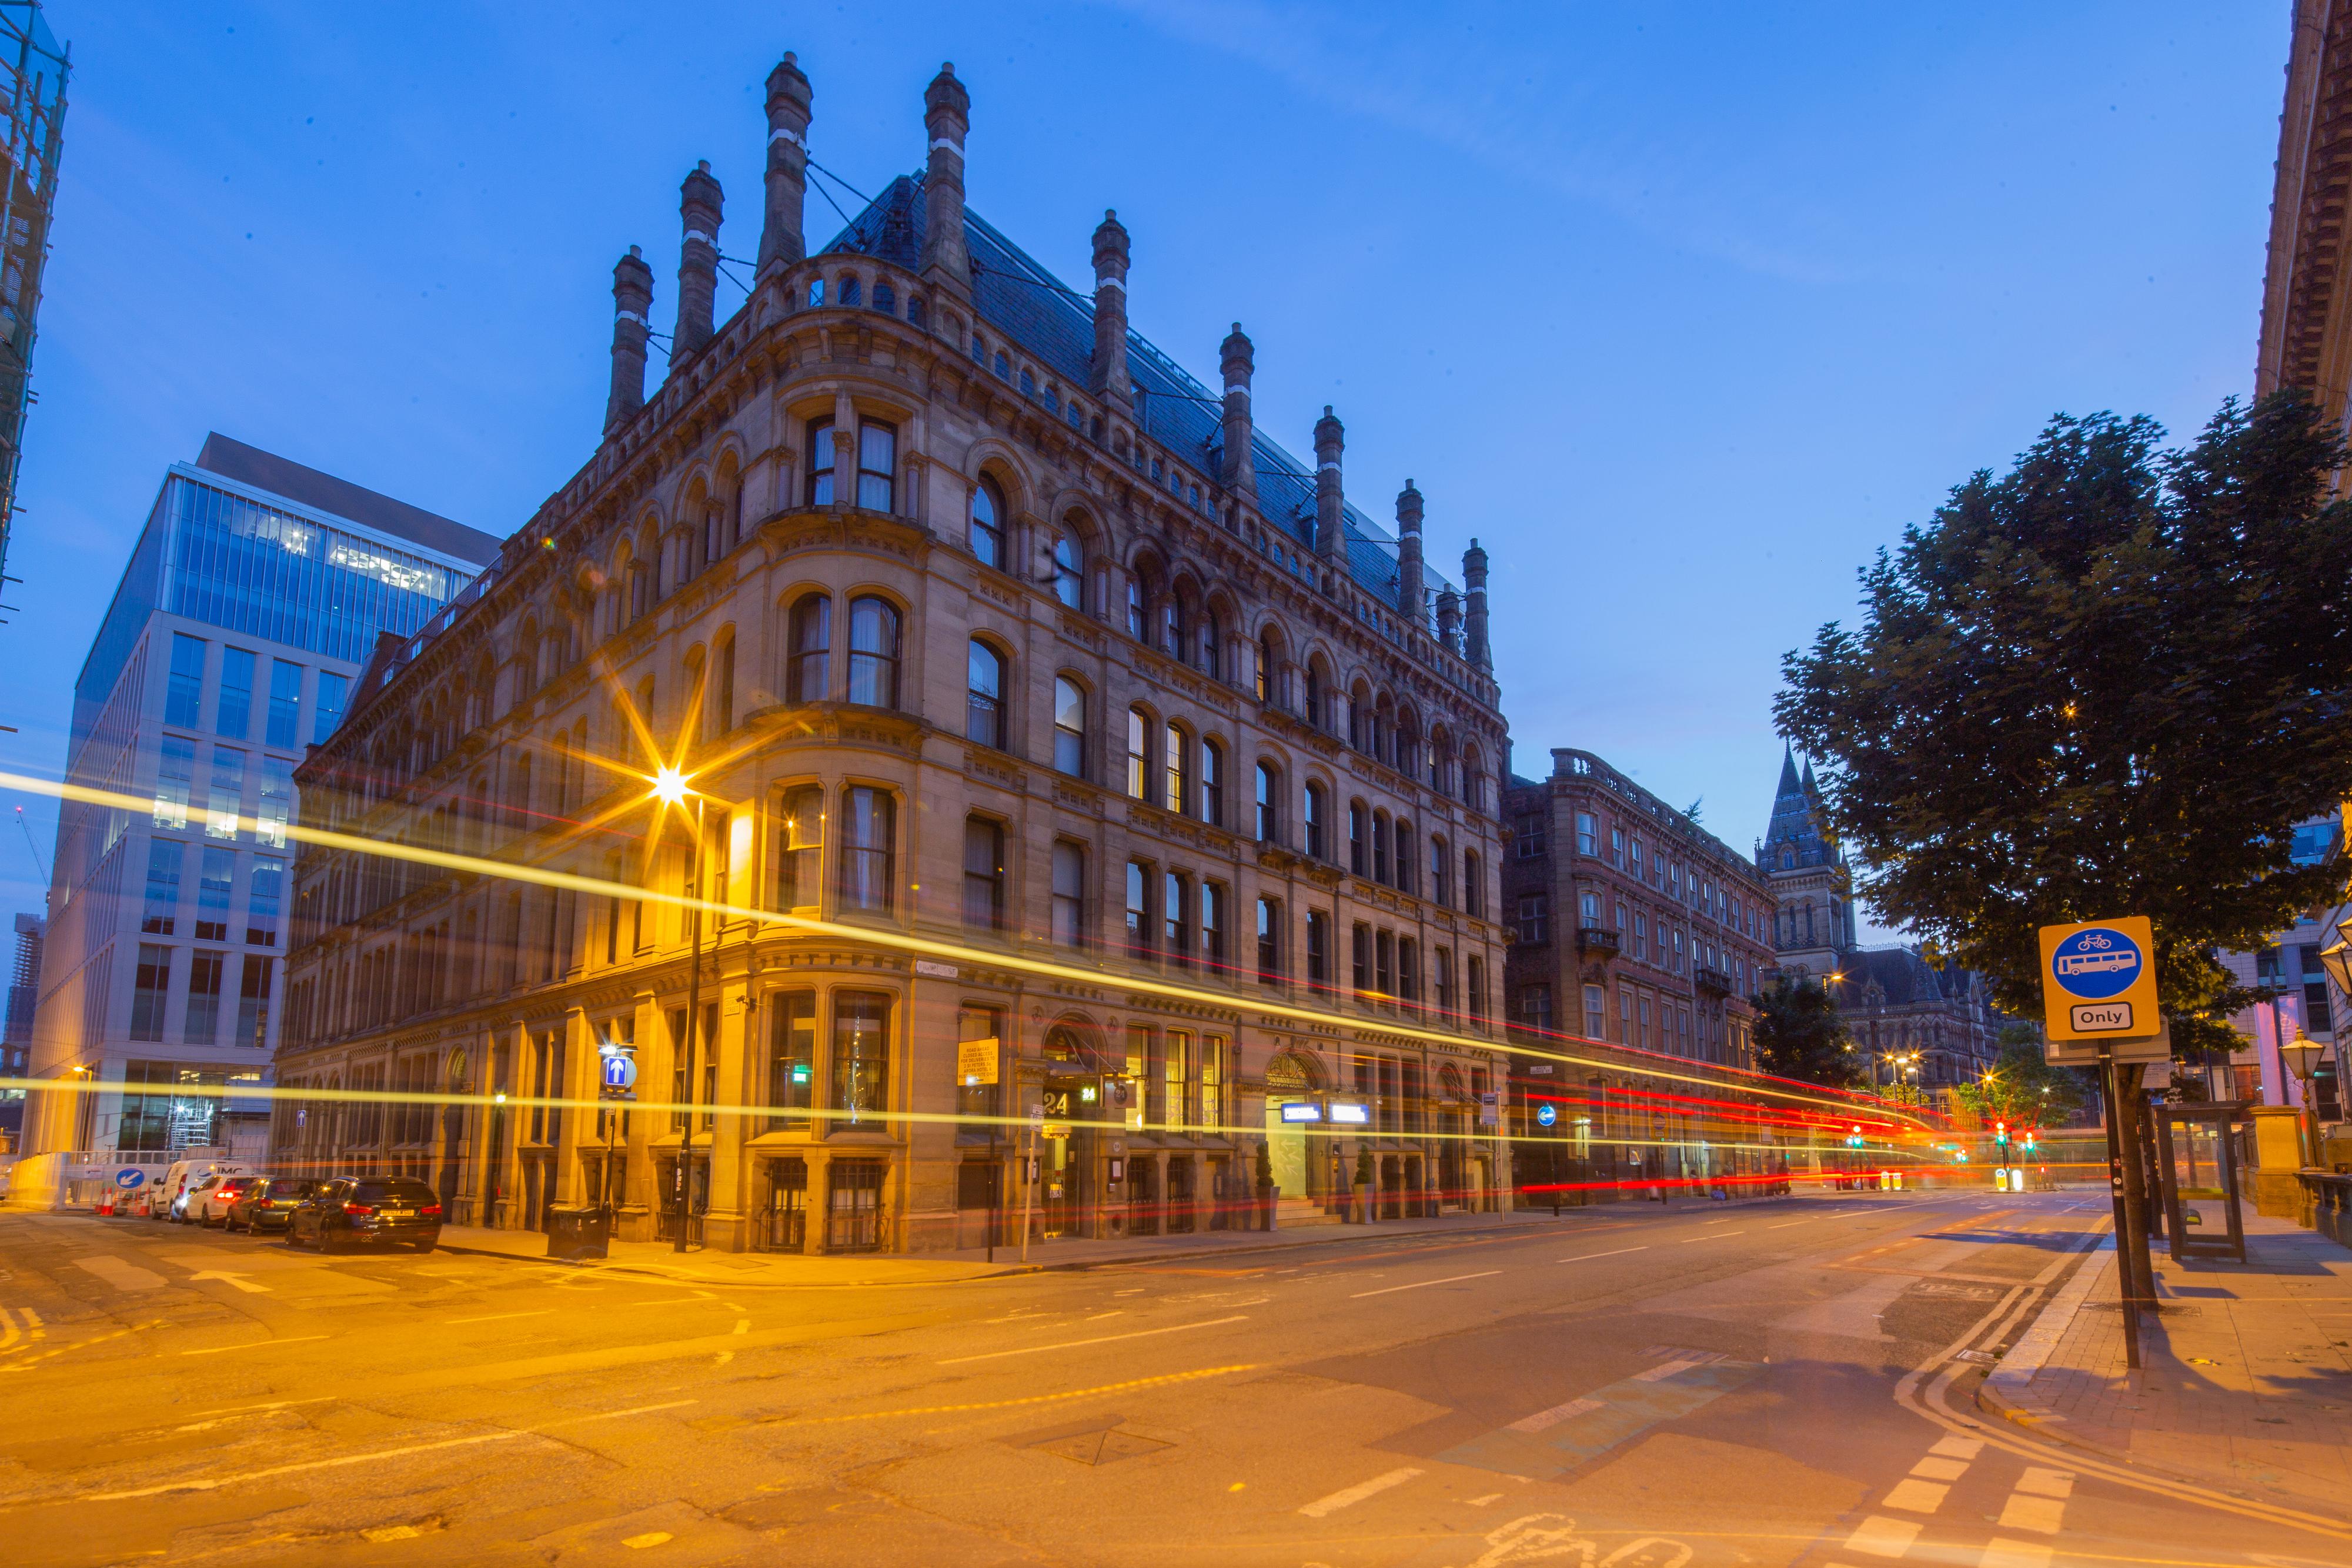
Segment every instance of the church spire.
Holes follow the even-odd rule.
[[[1776,792],[1776,801],[1800,791],[1801,787],[1791,745],[1784,744],[1784,758],[1779,783]]]

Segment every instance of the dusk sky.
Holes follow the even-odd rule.
[[[46,14],[74,53],[59,206],[39,326],[9,622],[0,632],[0,767],[54,778],[63,768],[72,683],[168,463],[191,459],[213,429],[504,536],[591,455],[604,411],[614,258],[636,242],[656,267],[656,326],[673,317],[679,179],[704,158],[727,189],[726,255],[757,250],[766,72],[791,47],[814,85],[814,158],[863,193],[922,162],[922,87],[946,57],[971,89],[971,204],[1072,285],[1090,284],[1088,235],[1108,205],[1133,233],[1133,324],[1205,382],[1233,320],[1255,339],[1257,420],[1296,454],[1325,402],[1345,421],[1349,497],[1383,521],[1408,475],[1426,496],[1432,554],[1451,578],[1474,534],[1494,559],[1494,651],[1520,774],[1542,774],[1555,745],[1594,749],[1744,851],[1763,828],[1781,750],[1769,719],[1781,654],[1854,608],[1854,570],[1977,466],[2005,466],[2053,411],[2149,413],[2184,438],[2252,377],[2289,5],[1836,5],[1178,4],[576,6],[56,4]],[[0,851],[0,914],[44,907],[32,852],[13,824]],[[54,804],[21,802],[45,862],[53,851]],[[813,185],[806,225],[814,241],[840,223]]]

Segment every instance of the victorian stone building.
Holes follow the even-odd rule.
[[[1388,1213],[1486,1207],[1509,1180],[1506,1145],[1476,1113],[1500,1078],[1499,791],[1507,753],[1488,650],[1484,554],[1472,544],[1458,591],[1423,562],[1422,496],[1406,480],[1389,531],[1346,500],[1341,423],[1325,408],[1304,464],[1255,424],[1251,340],[1233,328],[1213,393],[1127,328],[1130,237],[1114,214],[1095,231],[1092,293],[1071,291],[964,206],[968,89],[945,68],[924,94],[925,169],[892,183],[826,245],[803,243],[811,85],[788,55],[768,79],[765,208],[750,297],[729,320],[713,320],[723,193],[706,166],[687,174],[667,379],[643,397],[655,277],[635,246],[615,268],[611,395],[602,442],[457,601],[416,636],[381,645],[342,725],[302,770],[304,821],[394,847],[388,854],[310,849],[299,862],[282,1085],[416,1094],[417,1100],[287,1102],[276,1132],[286,1162],[404,1171],[436,1184],[456,1219],[529,1228],[555,1202],[610,1203],[626,1237],[698,1227],[713,1248],[926,1249],[973,1244],[1027,1197],[1045,1238],[1239,1222],[1231,1205],[1269,1174],[1293,1219],[1315,1218],[1366,1158]],[[638,1099],[593,1105],[608,1060]],[[1037,1137],[1034,1186],[1012,1148]]]

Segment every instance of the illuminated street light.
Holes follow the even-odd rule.
[[[673,807],[681,805],[689,791],[687,779],[676,767],[663,766],[658,770],[653,781],[653,794],[666,804]]]
[[[2305,1163],[2317,1165],[2320,1159],[2318,1129],[2311,1086],[2319,1056],[2326,1048],[2319,1042],[2310,1040],[2299,1022],[2294,1039],[2279,1045],[2280,1056],[2302,1084],[2302,1124],[2306,1143]]]

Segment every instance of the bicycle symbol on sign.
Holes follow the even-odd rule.
[[[1517,1519],[1484,1536],[1489,1549],[1468,1564],[1468,1568],[1504,1568],[1521,1563],[1572,1563],[1577,1568],[1685,1568],[1692,1557],[1692,1549],[1680,1542],[1649,1535],[1628,1542],[1603,1557],[1596,1557],[1598,1543],[1578,1534],[1575,1521],[1562,1514],[1538,1513]]]

